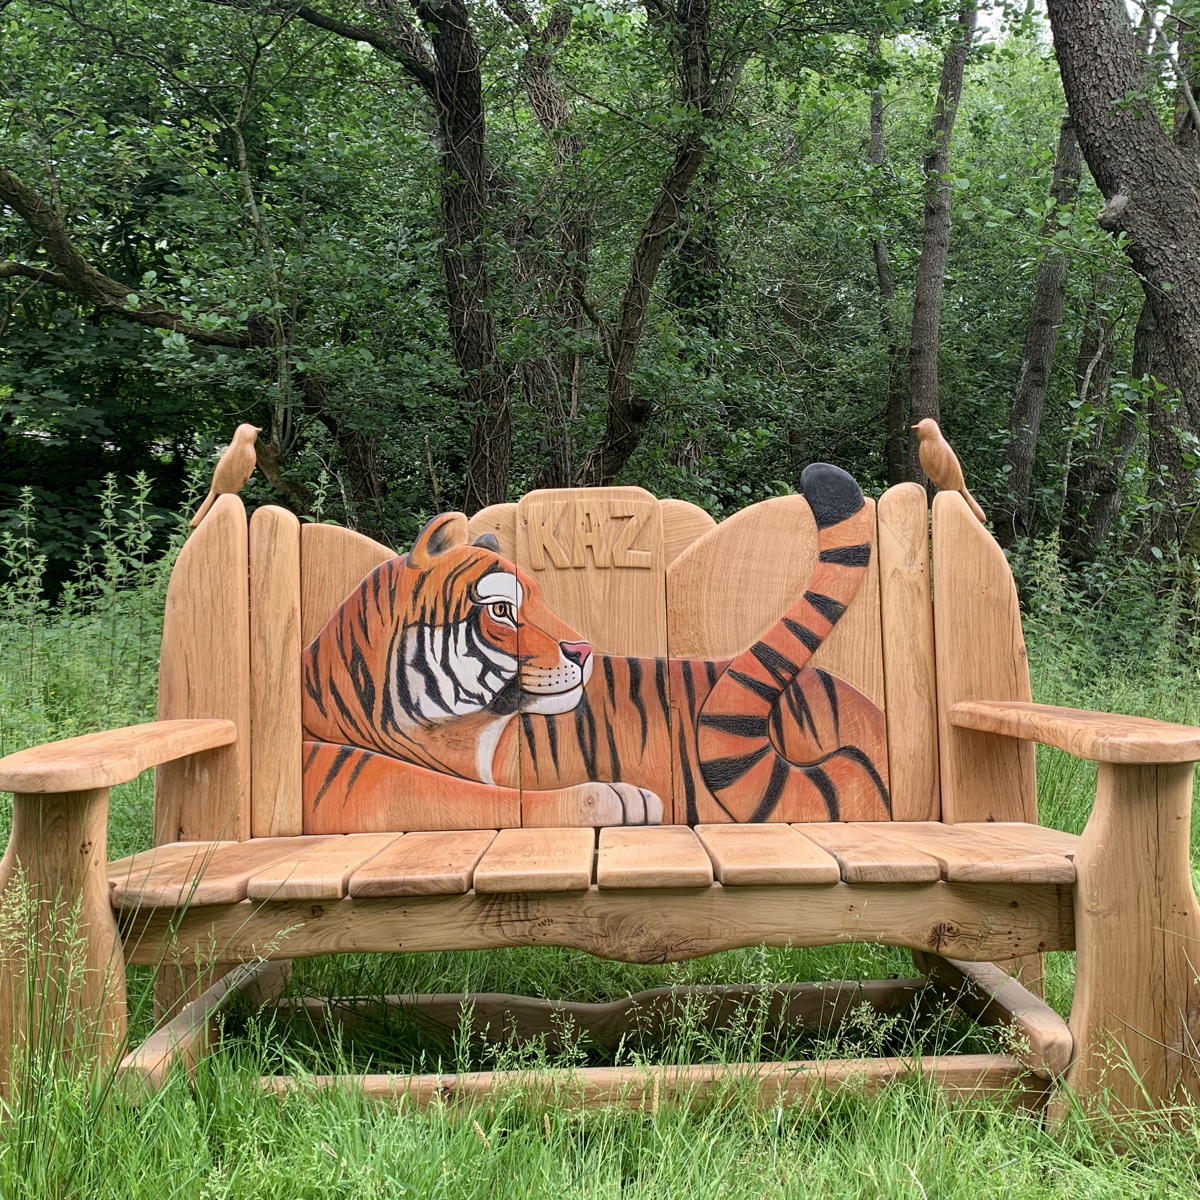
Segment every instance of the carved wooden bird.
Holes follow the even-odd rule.
[[[244,422],[238,426],[230,444],[222,454],[215,467],[209,492],[203,503],[190,521],[190,528],[197,528],[219,495],[236,494],[246,482],[256,465],[255,439],[262,429]]]
[[[986,514],[967,488],[958,457],[942,433],[937,421],[926,417],[912,427],[917,433],[920,464],[926,475],[939,490],[955,491],[961,494],[973,513],[982,524],[987,522]]]

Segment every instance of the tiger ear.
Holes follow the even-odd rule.
[[[466,516],[458,512],[438,514],[420,532],[408,556],[410,564],[420,569],[426,569],[434,565],[434,560],[444,552],[456,546],[466,545],[468,538],[468,525]]]
[[[483,532],[476,536],[471,543],[472,546],[483,548],[498,553],[500,552],[500,544],[496,535],[491,532]]]

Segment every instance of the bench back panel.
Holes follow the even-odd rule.
[[[238,732],[236,743],[162,765],[156,770],[155,841],[242,840],[250,836],[250,695],[248,537],[245,510],[237,495],[222,495],[182,548],[168,585],[162,634],[158,718],[225,718],[235,722]]]
[[[343,601],[374,568],[396,557],[390,549],[346,528],[299,523],[282,509],[263,507],[248,525],[237,497],[223,497],[182,551],[169,588],[164,629],[160,716],[227,716],[248,732],[236,745],[159,769],[155,840],[284,836],[338,826],[320,825],[303,796],[300,703],[302,654]],[[1020,743],[954,729],[945,717],[948,705],[965,698],[1028,699],[1028,671],[1011,573],[1000,549],[954,494],[939,495],[934,509],[933,574],[936,614],[930,596],[929,512],[923,490],[909,483],[887,491],[874,508],[876,536],[871,564],[853,601],[811,663],[850,684],[885,714],[887,743],[879,774],[887,779],[896,820],[1036,820],[1032,753]],[[617,555],[649,550],[656,567],[599,567],[594,556],[612,563],[613,531],[632,518],[611,516],[614,505],[648,502],[640,489],[619,489],[598,531],[591,528],[600,493],[532,494],[521,503],[492,506],[471,518],[468,531],[493,533],[503,552],[573,613],[576,630],[600,649],[631,656],[612,617],[626,603],[613,573],[634,574],[634,591],[652,573],[662,580],[651,621],[641,621],[635,635],[663,648],[665,702],[675,724],[689,699],[677,659],[729,659],[775,622],[808,577],[816,556],[814,519],[803,497],[779,497],[751,507],[719,524],[685,501],[657,501],[657,517],[642,523],[651,543],[634,538]],[[438,774],[407,790],[400,808],[372,817],[368,803],[345,830],[501,826],[540,822],[532,806],[482,797],[475,782]],[[677,755],[666,783],[658,773],[666,821],[729,819],[726,813],[691,802]],[[557,566],[540,528],[540,569],[522,520],[544,520],[551,501],[559,508],[554,536],[570,567]],[[585,567],[574,567],[574,533],[582,520]],[[530,746],[524,732],[513,755],[529,774]],[[543,805],[544,824],[555,814]]]
[[[933,576],[939,716],[940,770],[943,820],[952,821],[1037,821],[1035,761],[1033,743],[959,728],[949,723],[948,710],[957,701],[980,699],[1029,701],[1032,694],[1015,584],[1003,551],[957,493],[943,492],[936,495],[933,507]]]

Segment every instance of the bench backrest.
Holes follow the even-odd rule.
[[[925,492],[915,484],[901,484],[866,506],[874,545],[852,600],[809,664],[850,686],[831,720],[860,721],[845,699],[861,693],[864,711],[881,711],[878,774],[886,785],[890,811],[829,807],[824,815],[912,820],[1032,820],[1036,815],[1032,752],[1024,744],[952,727],[946,710],[959,699],[1029,699],[1029,682],[1015,589],[1003,552],[956,493],[939,493],[933,506],[932,539]],[[297,835],[314,830],[314,785],[304,786],[302,654],[370,572],[394,558],[393,551],[346,528],[301,523],[284,509],[263,506],[248,520],[237,496],[222,496],[183,548],[169,586],[164,626],[159,716],[230,717],[243,732],[236,745],[159,769],[155,819],[156,841]],[[819,562],[818,530],[807,499],[781,496],[751,506],[720,523],[687,502],[657,499],[639,488],[541,491],[473,515],[469,535],[492,534],[502,554],[535,582],[547,606],[600,653],[663,661],[663,699],[682,729],[688,722],[691,683],[702,686],[703,672],[678,666],[673,660],[728,661],[751,645],[803,596]],[[704,785],[717,768],[683,756],[667,771],[664,821],[730,819]],[[520,823],[519,809],[483,815],[475,823]],[[427,815],[410,818],[410,827],[471,824]],[[817,814],[784,809],[767,812],[766,819],[815,819]],[[540,748],[526,723],[525,770]],[[811,719],[799,694],[796,730]],[[792,735],[772,727],[773,740]]]

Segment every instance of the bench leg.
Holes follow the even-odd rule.
[[[1191,880],[1189,857],[1192,765],[1099,765],[1096,803],[1076,856],[1075,913],[1077,956],[1075,996],[1070,1019],[1075,1055],[1067,1076],[1068,1086],[1084,1105],[1105,1097],[1115,1111],[1151,1109],[1176,1100],[1200,1099],[1196,1038],[1200,1000],[1200,914]],[[1063,1097],[1055,1106],[1056,1113],[1069,1101]]]
[[[123,1049],[126,1030],[126,1001],[123,951],[109,897],[106,838],[108,810],[107,788],[72,793],[15,795],[11,838],[0,867],[0,1086],[7,1089],[25,1061],[42,1054],[59,1053],[103,1066],[112,1063]]]

